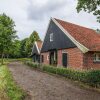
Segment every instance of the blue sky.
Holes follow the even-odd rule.
[[[14,20],[16,25],[15,29],[17,30],[17,33],[20,39],[23,39],[27,37],[35,30],[39,33],[40,36],[43,40],[47,27],[47,26],[51,17],[57,18],[70,22],[87,27],[97,29],[95,28],[100,28],[100,24],[96,22],[96,17],[92,15],[82,11],[83,12],[77,13],[76,9],[77,1],[78,0],[0,0],[0,13],[5,13],[9,16]]]

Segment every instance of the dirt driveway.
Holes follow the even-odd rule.
[[[80,87],[75,85],[71,82],[62,78],[51,75],[49,75],[49,74],[34,70],[19,62],[14,62],[9,64],[9,68],[13,75],[14,79],[18,84],[23,89],[29,93],[31,97],[32,98],[28,100],[100,100],[100,94],[91,90],[89,90],[81,88]]]

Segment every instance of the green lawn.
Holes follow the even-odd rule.
[[[10,100],[8,99],[13,100],[22,100],[24,98],[25,94],[15,83],[13,80],[11,73],[10,74],[9,70],[6,65],[1,66],[0,64],[0,100]]]
[[[7,59],[8,58],[4,58],[4,64],[6,64],[13,61],[32,61],[32,58],[15,58],[17,59],[13,58],[15,59],[11,58]],[[0,59],[0,66],[1,64],[1,57]]]

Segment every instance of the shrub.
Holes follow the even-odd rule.
[[[49,65],[44,65],[43,67],[42,65],[42,70],[45,71],[56,74],[56,67],[52,67]]]
[[[91,70],[87,72],[87,76],[85,77],[87,81],[87,84],[88,82],[91,86],[98,87],[100,86],[100,70]]]
[[[37,68],[41,70],[55,74],[57,74],[65,77],[73,80],[82,82],[94,87],[100,87],[100,70],[96,70],[84,71],[79,71],[66,68],[60,68],[48,65],[42,65],[41,67],[37,67],[40,65],[35,63],[29,62],[26,63],[26,64],[34,68]]]
[[[23,62],[26,64],[30,66],[30,67],[37,68],[39,67],[39,64],[38,63],[34,63],[30,61],[25,61],[27,62]]]

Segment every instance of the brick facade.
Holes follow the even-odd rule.
[[[85,65],[83,65],[85,69],[100,69],[100,62],[94,62],[93,56],[95,52],[89,52],[85,54],[84,55],[83,60],[84,64]]]
[[[81,69],[83,65],[83,55],[81,51],[77,48],[68,48],[70,49],[59,50],[58,53],[58,66],[62,66],[62,55],[63,51],[65,53],[67,53],[68,59],[68,67],[75,69]]]
[[[45,64],[49,65],[49,59],[47,59],[47,56],[49,56],[49,52],[44,52],[46,53],[41,53],[42,56],[43,54],[43,64]]]
[[[57,66],[60,67],[62,66],[62,53],[65,52],[67,53],[68,57],[68,67],[76,69],[81,69],[83,65],[83,55],[81,51],[77,48],[71,48],[67,49],[59,50],[57,52],[58,55]],[[44,60],[43,64],[49,64],[49,59],[48,61],[47,57],[49,54],[49,52],[44,52],[46,53],[42,53],[40,54],[44,56]]]
[[[67,53],[68,57],[68,67],[67,65],[68,68],[79,69],[100,69],[100,63],[97,63],[93,61],[93,56],[94,52],[89,52],[85,54],[84,54],[76,47],[77,48],[72,48],[60,50],[57,51],[58,58],[57,61],[57,66],[60,67],[62,66],[62,53]],[[44,52],[46,53],[42,53],[40,54],[44,56],[44,60],[43,64],[47,64],[48,65],[49,63],[49,59],[46,57],[49,56],[49,52]]]

